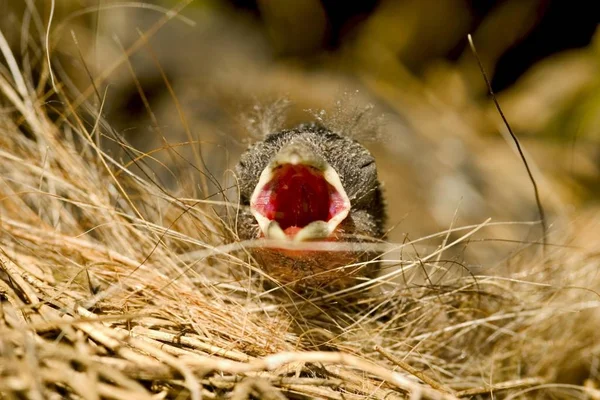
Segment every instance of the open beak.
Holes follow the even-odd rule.
[[[291,142],[282,149],[262,172],[250,200],[251,211],[258,223],[264,237],[272,239],[301,241],[326,239],[330,237],[341,222],[348,216],[350,209],[350,202],[337,173],[326,161],[317,155],[307,144],[300,142]]]

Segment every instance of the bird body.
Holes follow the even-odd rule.
[[[241,157],[236,169],[239,185],[241,205],[238,233],[241,239],[265,238],[291,242],[324,241],[359,243],[382,239],[385,216],[384,204],[374,158],[363,146],[356,141],[315,124],[303,124],[294,129],[273,133],[250,147]],[[251,251],[254,257],[269,276],[281,283],[301,287],[346,287],[356,283],[357,277],[372,277],[378,269],[377,262],[368,262],[378,254],[362,250],[344,251],[295,250],[286,248],[258,248]]]

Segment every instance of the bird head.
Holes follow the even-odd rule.
[[[384,222],[384,205],[374,160],[370,153],[356,141],[317,125],[308,124],[292,129],[274,133],[252,146],[242,155],[236,169],[242,206],[238,227],[239,236],[243,239],[265,238],[291,242],[310,241],[340,241],[359,242],[382,238]],[[362,251],[332,253],[324,251],[291,251],[274,248],[260,248],[252,252],[265,270],[281,281],[303,280],[313,285],[329,284],[334,279],[342,279],[348,284],[357,275],[370,275],[376,268],[371,264],[366,268],[356,268],[350,272],[345,266],[372,258],[373,254]],[[308,276],[319,276],[312,280]]]

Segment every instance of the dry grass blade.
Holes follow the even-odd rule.
[[[572,223],[577,236],[554,239],[557,245],[547,247],[552,265],[536,257],[514,256],[504,263],[511,268],[501,269],[494,264],[463,266],[461,258],[443,259],[454,249],[465,250],[490,229],[507,226],[484,218],[471,225],[452,224],[452,228],[403,243],[301,243],[309,250],[345,251],[352,246],[386,253],[385,270],[376,278],[357,282],[355,286],[338,292],[297,293],[270,281],[244,252],[254,246],[281,246],[269,240],[237,241],[235,222],[223,217],[239,207],[227,201],[199,200],[182,190],[174,194],[170,189],[134,172],[138,160],[159,160],[156,153],[201,142],[192,140],[144,153],[116,137],[101,114],[110,99],[104,97],[99,111],[85,103],[95,87],[73,94],[60,67],[53,68],[56,87],[49,87],[45,53],[27,55],[35,68],[46,69],[36,82],[20,65],[4,36],[0,33],[0,48],[7,66],[0,68],[0,307],[0,398],[163,399],[317,398],[343,400],[384,399],[453,399],[477,396],[483,398],[538,395],[562,397],[574,393],[597,397],[600,317],[600,254],[588,244],[596,243],[600,228],[600,213],[591,211]],[[102,83],[117,67],[145,45],[147,39],[188,4],[186,0],[149,29],[95,80]],[[122,162],[97,140],[99,136],[110,138],[132,157],[131,163]],[[441,271],[434,280],[419,279],[418,269]],[[406,256],[407,250],[418,246],[429,250]],[[187,131],[193,122],[179,115]],[[143,106],[152,114],[149,100]],[[142,94],[141,82],[133,85]],[[534,224],[511,222],[511,226]],[[152,118],[154,129],[160,117]],[[163,73],[161,83],[169,82]]]
[[[519,140],[513,131],[501,108],[494,92],[492,86],[477,52],[471,35],[469,33],[468,38],[469,44],[476,59],[495,106],[515,145],[525,168],[533,188],[535,199],[539,214],[542,230],[543,251],[546,251],[548,229],[545,212],[541,201],[537,183],[534,177],[523,151]]]

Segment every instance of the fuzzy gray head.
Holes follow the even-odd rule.
[[[362,234],[379,238],[383,233],[383,226],[385,217],[384,206],[374,158],[362,145],[355,141],[314,124],[303,124],[292,130],[286,130],[268,135],[265,140],[252,145],[241,157],[240,161],[236,167],[242,205],[249,205],[251,197],[258,183],[261,174],[280,152],[282,149],[291,147],[302,150],[305,159],[323,160],[336,171],[350,201],[351,207],[351,215]]]

